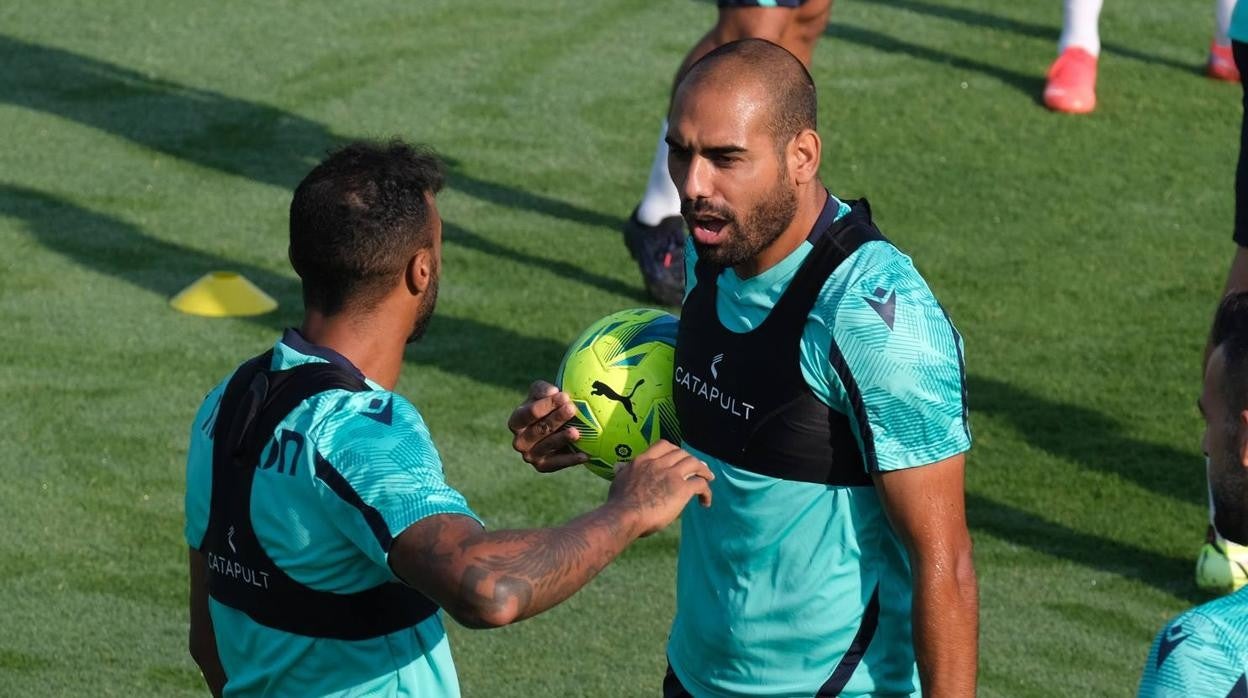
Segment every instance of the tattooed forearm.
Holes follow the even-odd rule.
[[[497,552],[483,556],[482,560],[489,569],[501,574],[510,574],[530,581],[538,588],[544,590],[585,564],[588,556],[593,556],[592,547],[583,532],[570,527],[561,527],[537,531],[502,531],[490,535],[490,541]]]
[[[473,564],[465,568],[460,581],[460,597],[465,606],[476,611],[470,615],[458,619],[465,624],[478,627],[487,627],[491,624],[484,619],[479,625],[471,620],[496,618],[509,613],[514,614],[531,604],[533,592],[531,585],[524,580],[508,576],[500,576],[488,569]]]
[[[464,558],[470,561],[462,579],[462,588],[472,590],[478,600],[487,599],[494,609],[510,611],[509,620],[517,620],[534,615],[566,599],[600,572],[632,539],[621,526],[618,515],[609,510],[597,510],[559,527],[533,530],[486,532],[465,539],[460,545]]]
[[[637,536],[629,512],[617,507],[603,507],[555,528],[485,532],[475,520],[454,516],[432,516],[401,534],[390,560],[399,576],[430,596],[460,623],[474,628],[504,625],[539,613],[566,599],[592,579]]]

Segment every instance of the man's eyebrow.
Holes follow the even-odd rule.
[[[705,156],[712,157],[720,157],[734,154],[747,152],[747,148],[743,146],[733,145],[725,145],[702,148],[698,151]],[[683,150],[690,150],[690,148],[676,141],[668,134],[664,139],[670,149]]]
[[[712,157],[729,155],[746,152],[746,148],[742,146],[732,145],[719,146],[705,148],[701,151],[706,155]]]

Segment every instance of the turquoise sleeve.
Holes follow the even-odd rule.
[[[821,356],[815,361],[816,346],[806,345],[803,369],[825,401],[849,415],[870,472],[889,471],[931,464],[967,451],[971,443],[965,393],[965,375],[962,338],[909,259],[886,242],[872,242],[861,247],[841,268],[848,270],[848,276],[832,275],[821,294],[816,314],[823,322],[823,333],[814,332]]]
[[[1197,612],[1188,612],[1176,618],[1160,632],[1152,644],[1140,683],[1138,694],[1141,698],[1207,696],[1220,698],[1235,695],[1248,695],[1243,662],[1230,637],[1219,624]]]
[[[315,463],[317,492],[323,506],[337,527],[376,563],[388,569],[387,556],[393,539],[409,526],[432,515],[457,513],[480,521],[461,494],[446,483],[442,463],[423,418],[412,404],[401,397],[385,390],[354,393],[328,393],[323,399],[331,402],[311,439],[316,445]]]
[[[213,449],[212,431],[215,424],[217,412],[225,386],[223,381],[206,396],[197,413],[192,424],[187,457],[184,536],[189,547],[197,549],[201,546],[209,521],[212,483]]]
[[[1241,2],[1237,2],[1234,7],[1228,32],[1231,39],[1240,42],[1248,42],[1248,3]]]

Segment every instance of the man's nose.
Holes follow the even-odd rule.
[[[710,198],[712,191],[712,181],[710,164],[706,159],[698,157],[691,158],[682,183],[681,190],[684,199],[693,201]]]

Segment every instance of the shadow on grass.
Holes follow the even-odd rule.
[[[956,55],[903,40],[866,28],[844,24],[829,24],[824,33],[835,40],[851,43],[872,50],[902,55],[961,70],[976,72],[1016,88],[1039,103],[1045,80],[1040,71],[1033,75],[1019,72],[997,65]]]
[[[1081,532],[1043,518],[1037,515],[974,493],[967,493],[967,519],[972,530],[983,532],[1013,544],[1090,568],[1138,580],[1175,597],[1191,603],[1200,603],[1208,599],[1195,586],[1193,577],[1195,558],[1185,559],[1176,558],[1095,535]]]
[[[863,0],[867,3],[958,22],[969,26],[1009,32],[1026,37],[1050,40],[1056,46],[1060,31],[1058,27],[1019,20],[964,7],[953,7],[926,0]],[[1163,66],[1186,72],[1202,72],[1203,65],[1189,64],[1169,58],[1144,52],[1112,41],[1102,41],[1102,52],[1150,64]],[[1041,74],[1045,66],[1038,66],[1037,74]]]
[[[998,380],[977,376],[968,376],[968,390],[973,414],[989,414],[1009,424],[1029,444],[1054,456],[1077,464],[1088,470],[1112,473],[1160,496],[1188,503],[1203,501],[1203,465],[1197,455],[1166,446],[1139,441],[1124,433],[1121,421],[1088,408],[1037,396]],[[1194,557],[1180,559],[1072,529],[1029,512],[976,494],[967,494],[968,517],[972,528],[1024,547],[1085,566],[1140,580],[1175,597],[1195,603],[1207,600],[1193,584]],[[1193,531],[1193,544],[1201,531]]]
[[[1205,496],[1203,482],[1203,463],[1196,453],[1183,451],[1167,446],[1140,441],[1126,434],[1119,420],[1088,408],[1034,395],[1001,381],[980,376],[968,376],[968,392],[973,413],[988,414],[1005,421],[1031,445],[1059,458],[1075,463],[1088,470],[1112,473],[1160,496],[1186,503],[1201,502]]]
[[[633,302],[644,304],[652,303],[648,296],[642,292],[640,286],[634,286],[616,279],[589,271],[570,262],[543,257],[512,249],[453,223],[444,222],[444,239],[447,243],[470,249],[492,256],[522,263],[535,269],[542,270],[552,275],[623,297]]]
[[[302,305],[298,281],[291,276],[151,237],[132,224],[81,207],[47,193],[0,183],[0,217],[13,217],[41,245],[93,271],[118,278],[167,298],[204,273],[222,269],[238,271],[273,295],[288,311],[247,319],[272,331],[276,335],[286,324],[297,323],[299,318],[288,310]],[[565,347],[552,340],[527,336],[474,320],[441,314],[435,315],[426,338],[409,349],[407,357],[410,364],[428,366],[522,394],[534,377],[547,375],[550,366],[557,365]]]
[[[154,77],[91,57],[0,35],[0,90],[0,101],[77,122],[196,165],[291,190],[327,151],[352,139],[299,114]],[[460,171],[452,157],[449,185],[474,198],[511,209],[532,212],[588,226],[619,230],[624,220],[518,188],[487,181]]]
[[[151,149],[208,168],[260,182],[291,189],[326,150],[345,140],[318,123],[279,109],[164,80],[83,55],[0,35],[0,61],[7,69],[0,72],[0,101],[68,119],[125,139]]]
[[[624,219],[608,215],[541,195],[477,178],[463,172],[454,166],[451,158],[452,168],[449,173],[449,186],[454,189],[477,199],[517,210],[529,211],[591,227],[601,227],[617,233],[624,227]]]

